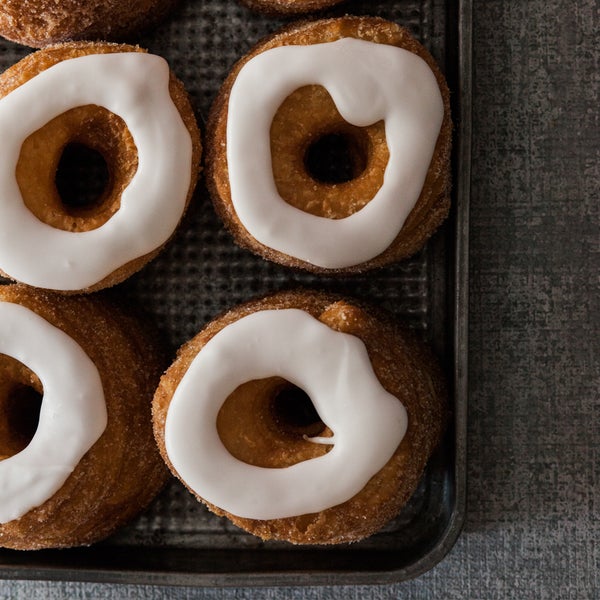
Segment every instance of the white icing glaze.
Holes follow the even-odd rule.
[[[168,240],[182,216],[190,183],[192,147],[191,137],[169,94],[169,67],[163,58],[143,53],[125,53],[88,55],[61,62],[47,69],[0,100],[0,135],[3,151],[0,167],[0,269],[12,278],[30,285],[49,289],[76,290],[90,287],[126,263],[150,252]],[[23,140],[53,118],[72,108],[89,104],[100,105],[121,117],[127,125],[137,148],[139,162],[137,171],[122,195],[120,208],[112,218],[96,230],[76,233],[56,229],[38,220],[25,206],[16,179],[15,170]]]
[[[321,511],[350,499],[385,465],[403,439],[407,426],[406,412],[400,401],[383,388],[374,373],[364,343],[355,336],[334,331],[304,311],[294,309],[258,311],[227,326],[211,339],[195,358],[174,393],[166,418],[165,441],[169,459],[185,483],[205,500],[237,516],[256,519],[282,518]],[[333,431],[333,438],[314,438],[315,443],[334,443],[326,455],[283,468],[264,468],[250,465],[233,457],[223,444],[217,432],[216,421],[219,410],[228,395],[244,382],[278,375],[304,390],[310,397],[320,417]]]
[[[37,430],[29,445],[20,452],[0,462],[0,523],[5,523],[21,517],[53,496],[60,488],[83,456],[100,437],[107,424],[107,414],[102,384],[97,368],[79,345],[69,336],[26,307],[7,302],[0,302],[0,352],[18,360],[38,375],[43,386],[43,397]]]
[[[227,156],[232,202],[239,219],[251,235],[266,246],[323,268],[344,268],[370,260],[384,251],[396,237],[420,195],[443,120],[443,101],[435,76],[425,61],[413,53],[397,47],[350,38],[345,38],[334,42],[304,46],[282,46],[262,52],[244,65],[234,82],[229,99],[227,131]],[[327,89],[344,119],[355,126],[366,126],[384,119],[389,158],[381,188],[363,209],[343,219],[333,220],[308,214],[286,203],[278,194],[272,173],[270,143],[270,128],[275,113],[286,97],[299,87],[317,83]]]

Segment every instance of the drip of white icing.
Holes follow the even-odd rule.
[[[63,290],[77,290],[92,286],[126,263],[150,252],[167,241],[176,227],[183,213],[191,177],[192,144],[190,135],[169,93],[169,68],[165,60],[158,56],[135,52],[87,55],[61,62],[45,70],[0,100],[0,135],[3,151],[0,167],[0,269],[12,278],[33,286]],[[75,233],[54,228],[38,220],[25,206],[16,180],[15,171],[23,140],[53,118],[72,108],[90,104],[102,106],[123,119],[132,135],[138,154],[138,169],[122,195],[120,208],[110,220],[96,230]]]
[[[247,231],[265,246],[324,268],[344,268],[370,260],[385,250],[396,237],[420,195],[436,144],[444,114],[443,101],[435,76],[425,61],[415,54],[397,47],[350,38],[345,38],[334,42],[304,46],[283,46],[268,50],[254,57],[242,67],[231,90],[228,109],[227,138],[227,156],[232,202],[237,214]],[[286,203],[278,194],[272,172],[270,142],[270,128],[275,113],[287,96],[300,87],[317,83],[327,89],[344,120],[357,126],[367,126],[381,120],[385,121],[386,138],[390,156],[381,188],[363,209],[343,219],[333,220],[308,214]]]
[[[84,455],[100,437],[107,425],[107,414],[102,384],[97,368],[79,345],[69,336],[26,307],[7,302],[0,302],[0,352],[18,360],[40,377],[43,388],[43,397],[37,430],[29,445],[19,453],[0,461],[0,523],[5,523],[21,517],[53,496],[61,487]]]
[[[255,312],[227,326],[211,339],[194,359],[175,392],[168,410],[165,429],[165,442],[169,459],[185,483],[205,500],[239,517],[258,519],[276,519],[317,512],[342,503],[358,493],[391,457],[403,438],[407,427],[407,414],[401,402],[383,388],[374,373],[364,343],[355,336],[334,331],[304,311],[292,309]],[[326,442],[334,445],[326,455],[283,468],[264,468],[250,465],[233,457],[222,443],[216,428],[217,413],[228,395],[244,382],[271,376],[280,376],[307,392],[321,418],[335,435]]]

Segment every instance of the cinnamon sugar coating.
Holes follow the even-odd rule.
[[[75,340],[96,365],[102,381],[108,413],[108,424],[102,435],[84,456],[58,492],[44,503],[17,519],[0,525],[0,547],[26,550],[87,545],[105,538],[144,509],[168,480],[168,473],[153,441],[151,418],[151,399],[163,367],[163,358],[158,344],[138,320],[99,296],[67,296],[56,295],[18,285],[2,285],[0,289],[0,301],[17,303],[32,310]],[[16,386],[29,387],[41,395],[43,391],[38,377],[19,362],[0,353],[0,431],[4,434],[0,452],[3,459],[21,450],[28,440],[22,440],[23,432],[6,429],[7,405]]]
[[[254,10],[273,15],[293,15],[318,11],[334,6],[343,2],[345,0],[241,0],[242,3]]]
[[[200,494],[195,496],[218,515],[225,516],[241,528],[264,539],[283,540],[297,544],[331,544],[357,541],[374,533],[398,514],[415,490],[428,460],[439,443],[444,430],[447,416],[446,388],[440,367],[431,353],[416,336],[376,310],[359,306],[352,301],[311,291],[294,291],[280,293],[241,305],[212,321],[196,336],[181,348],[175,361],[162,378],[153,402],[154,431],[162,457],[174,474],[178,476],[166,452],[164,433],[167,411],[174,392],[194,358],[208,341],[226,326],[258,310],[297,308],[304,310],[333,329],[359,337],[366,346],[374,371],[384,388],[402,402],[408,413],[408,431],[393,456],[362,490],[348,501],[320,512],[282,519],[262,520],[240,518],[204,501]],[[224,402],[217,420],[218,433],[231,455],[247,463],[270,468],[283,467],[322,455],[329,446],[307,442],[302,434],[327,436],[330,432],[322,423],[309,424],[319,430],[314,431],[292,426],[273,410],[273,397],[285,382],[277,377],[249,382],[237,388]]]
[[[120,117],[97,105],[88,105],[70,110],[53,119],[26,138],[22,146],[16,172],[17,181],[25,204],[38,219],[55,228],[76,232],[92,230],[104,224],[120,207],[121,194],[137,170],[137,149],[128,128]],[[64,148],[71,143],[77,143],[97,151],[103,158],[108,169],[108,183],[100,198],[89,207],[74,209],[63,202],[55,183],[57,167]],[[50,46],[27,56],[0,75],[0,99],[43,71],[62,61],[90,54],[101,54],[125,52],[147,52],[138,46],[100,42],[74,42]],[[170,94],[192,139],[192,159],[191,178],[186,201],[186,209],[191,200],[200,171],[201,145],[200,134],[190,99],[181,82],[171,72],[169,84]],[[95,284],[76,293],[97,291],[121,282],[139,270],[159,253],[167,242],[160,247],[123,265]],[[0,275],[10,276],[0,271]]]
[[[293,23],[260,42],[234,66],[224,83],[211,109],[207,126],[207,183],[215,209],[239,245],[269,260],[288,266],[318,273],[359,273],[398,261],[417,253],[447,216],[450,206],[450,157],[452,128],[449,91],[443,75],[430,54],[406,29],[397,24],[380,18],[347,16],[338,18]],[[227,124],[229,96],[238,73],[251,58],[267,50],[284,45],[307,45],[334,41],[345,37],[351,37],[403,48],[421,57],[434,73],[443,99],[444,111],[443,121],[421,194],[399,233],[386,250],[374,258],[356,265],[339,269],[326,269],[270,248],[256,240],[243,226],[232,204],[227,163]],[[365,128],[353,127],[344,121],[324,88],[314,85],[300,88],[285,100],[274,117],[270,133],[274,180],[280,195],[286,202],[309,213],[335,219],[343,218],[362,208],[381,186],[389,155],[382,121]],[[333,184],[316,180],[307,170],[305,156],[309,144],[331,133],[340,134],[352,140],[351,162],[365,162],[348,182]]]
[[[163,19],[178,0],[98,0],[92,1],[66,0],[4,0],[0,4],[0,35],[12,41],[34,47],[43,47],[47,45],[72,40],[121,40],[128,34],[147,28]]]

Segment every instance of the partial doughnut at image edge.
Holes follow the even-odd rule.
[[[346,0],[240,0],[241,3],[251,9],[269,15],[285,15],[290,16],[325,10],[326,9],[335,6],[344,2]]]
[[[68,296],[52,294],[16,284],[0,285],[0,547],[27,550],[88,545],[104,539],[144,510],[169,479],[169,474],[157,450],[152,432],[151,413],[152,396],[164,366],[164,357],[154,334],[145,323],[100,296]]]
[[[0,35],[11,41],[36,48],[40,48],[53,44],[76,40],[100,40],[123,41],[126,36],[149,28],[165,18],[179,0],[137,0],[133,2],[124,2],[108,0],[97,0],[82,2],[78,0],[62,0],[58,2],[51,0],[3,0],[0,4]]]

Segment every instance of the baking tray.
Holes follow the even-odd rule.
[[[453,205],[450,217],[419,255],[394,266],[366,275],[338,278],[301,274],[264,261],[236,247],[215,216],[202,183],[198,187],[192,207],[176,237],[156,260],[111,293],[142,306],[162,333],[174,356],[175,349],[221,311],[256,295],[294,286],[304,286],[352,295],[387,308],[429,340],[445,366],[451,388],[453,419],[443,443],[431,460],[417,492],[399,516],[381,532],[360,543],[330,547],[297,547],[281,542],[263,542],[208,512],[174,479],[144,514],[106,541],[88,548],[32,552],[0,551],[0,577],[6,578],[212,586],[237,585],[299,585],[397,582],[409,579],[433,567],[449,551],[459,534],[465,514],[466,474],[468,219],[470,176],[471,30],[471,0],[374,0],[349,1],[326,15],[367,14],[383,16],[406,26],[429,48],[445,72],[451,88],[455,128]],[[201,127],[219,87],[230,67],[262,36],[278,28],[283,21],[253,14],[233,0],[183,0],[179,8],[161,25],[149,33],[129,40],[165,57],[190,92]],[[4,70],[31,50],[0,40],[0,68]]]

